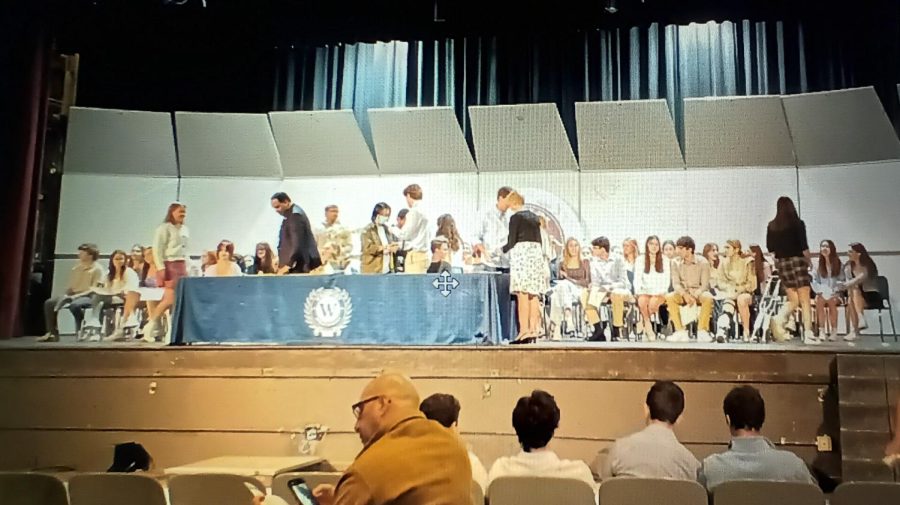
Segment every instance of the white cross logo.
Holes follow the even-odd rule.
[[[458,288],[459,284],[458,280],[452,277],[446,269],[439,274],[439,277],[434,279],[432,283],[434,288],[440,290],[440,292],[445,298],[451,294],[452,290]]]

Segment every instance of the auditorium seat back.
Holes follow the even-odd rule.
[[[53,476],[45,474],[17,472],[0,472],[0,504],[5,505],[68,505],[67,493],[63,482]]]
[[[320,484],[327,484],[336,485],[342,474],[341,472],[290,472],[280,474],[275,476],[272,482],[272,494],[280,497],[288,503],[296,503],[296,499],[288,486],[288,482],[296,478],[303,478],[309,486],[312,491]]]
[[[712,505],[772,505],[779,504],[802,505],[824,505],[825,499],[821,490],[816,486],[812,484],[797,482],[757,481],[735,481],[723,483],[712,490]]]
[[[485,505],[485,497],[484,492],[479,483],[473,480],[472,483],[471,493],[472,505]]]
[[[489,505],[543,505],[554,504],[577,505],[595,505],[593,488],[583,481],[572,479],[527,476],[529,477],[502,477],[494,480],[490,485],[487,492]]]
[[[266,494],[266,489],[257,479],[231,474],[198,474],[194,475],[174,475],[169,481],[169,495],[171,505],[247,505],[252,502],[253,494],[247,487],[247,484],[257,489],[262,494]]]
[[[623,477],[606,480],[601,483],[599,490],[599,505],[707,505],[709,500],[705,488],[695,481],[656,479],[632,478]]]
[[[863,505],[886,504],[900,504],[900,483],[894,482],[850,482],[839,485],[832,495],[830,501],[831,505]]]
[[[132,473],[88,473],[74,476],[69,481],[69,495],[71,505],[167,505],[165,494],[162,485],[154,478],[144,475]]]

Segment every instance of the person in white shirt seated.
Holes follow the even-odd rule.
[[[459,401],[453,395],[440,393],[436,393],[423,400],[420,405],[420,409],[427,419],[433,420],[450,429],[459,434],[459,426],[458,421],[461,408]],[[480,460],[469,447],[468,452],[472,474],[473,481],[479,484],[483,491],[486,491],[488,481],[487,476],[487,472]]]
[[[646,239],[644,250],[645,254],[638,257],[634,279],[634,291],[642,318],[643,332],[646,341],[656,341],[656,334],[651,317],[655,314],[659,314],[660,307],[665,305],[665,297],[671,284],[670,261],[663,254],[658,236],[652,235]]]
[[[602,479],[624,476],[628,477],[685,480],[697,480],[701,464],[692,453],[679,442],[674,432],[674,427],[683,412],[685,403],[684,393],[678,385],[670,381],[657,381],[647,393],[644,412],[647,426],[638,432],[617,440],[610,449],[600,473]]]
[[[85,323],[85,327],[80,339],[82,340],[99,341],[101,325],[100,320],[103,311],[108,305],[118,303],[123,305],[127,293],[135,291],[139,288],[139,278],[137,273],[126,266],[127,254],[122,250],[115,250],[110,257],[108,274],[103,277],[102,286],[93,289],[91,313]],[[112,336],[116,336],[115,332]]]
[[[530,396],[520,397],[512,413],[512,420],[522,451],[513,456],[500,457],[493,464],[488,474],[488,484],[501,477],[519,476],[552,477],[580,480],[590,485],[596,491],[597,487],[589,467],[582,461],[577,461],[560,459],[555,452],[546,448],[559,424],[560,412],[553,396],[544,391],[534,390]]]
[[[216,256],[216,263],[208,266],[204,272],[204,276],[209,277],[221,277],[240,276],[242,273],[239,266],[233,259],[235,246],[231,241],[223,240],[217,245]]]
[[[845,281],[844,271],[833,241],[827,239],[820,242],[820,254],[817,267],[813,269],[812,282],[812,290],[815,294],[816,321],[820,340],[826,340],[833,341],[837,339],[836,335],[838,324],[838,308],[842,297],[839,288]]]
[[[612,309],[612,324],[610,341],[618,341],[624,325],[624,315],[625,303],[635,301],[629,285],[624,259],[619,255],[610,254],[610,243],[608,238],[602,236],[592,240],[591,277],[591,284],[587,311],[594,310],[599,315],[601,305],[611,301]],[[605,337],[602,332],[602,323],[598,323],[590,340],[599,341],[605,341]],[[589,320],[601,320],[601,318],[592,316],[589,311]]]

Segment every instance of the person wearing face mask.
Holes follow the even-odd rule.
[[[400,249],[397,240],[388,228],[391,212],[390,206],[384,202],[378,202],[373,209],[370,223],[361,231],[361,273],[366,274],[382,274],[394,272],[393,255]]]

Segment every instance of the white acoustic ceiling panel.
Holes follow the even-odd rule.
[[[684,100],[685,150],[685,159],[687,167],[786,167],[795,165],[792,142],[780,96],[754,96],[744,97],[689,98]]]
[[[469,106],[469,112],[471,121],[478,168],[482,171],[574,170],[579,168],[555,104],[534,104],[490,106]]]
[[[575,104],[576,110],[579,162],[581,170],[683,168],[684,163],[676,135],[674,124],[664,99],[605,102],[580,102]]]
[[[176,130],[181,175],[188,177],[209,177],[220,176],[282,178],[281,164],[266,114],[175,112]]]
[[[840,166],[812,167],[799,171],[800,205],[801,216],[806,223],[810,245],[813,249],[823,239],[833,239],[840,251],[846,251],[848,244],[854,241],[862,242],[870,251],[900,251],[900,236],[894,230],[895,223],[900,222],[900,200],[896,191],[900,186],[900,162],[894,161],[868,164],[864,166]]]
[[[98,245],[102,254],[107,254],[116,249],[127,250],[134,244],[150,245],[156,228],[163,222],[169,204],[175,200],[178,194],[178,178],[173,178],[66,173],[62,179],[60,207],[55,249],[56,254],[76,254],[78,246],[83,243],[94,243]],[[186,202],[188,206],[188,223],[190,227],[191,202]]]
[[[430,108],[372,109],[368,111],[379,169],[384,174],[431,173],[474,172],[476,167],[452,108],[448,107]]]
[[[876,93],[872,87],[788,96],[782,98],[799,166],[810,166],[900,159],[900,143]]]
[[[378,173],[378,168],[375,162],[351,110],[322,111],[270,112],[269,116],[280,155],[285,178],[311,176],[363,175],[374,175]]]
[[[70,173],[85,173],[176,177],[178,173],[171,114],[166,113],[73,107],[69,118],[64,169]]]

